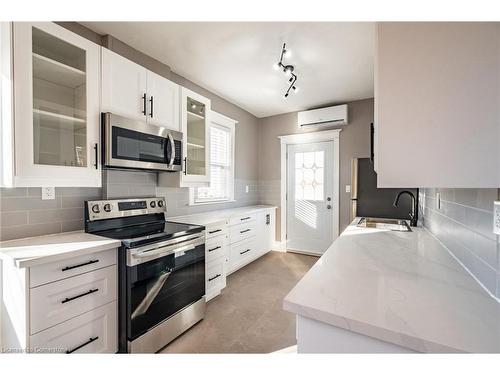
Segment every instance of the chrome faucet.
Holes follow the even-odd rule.
[[[408,194],[411,198],[412,202],[411,203],[411,211],[409,215],[410,217],[410,226],[415,227],[417,226],[418,218],[418,203],[413,193],[407,190],[404,190],[399,192],[394,201],[393,206],[396,207],[398,206],[400,197],[404,194]]]

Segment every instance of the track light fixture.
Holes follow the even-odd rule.
[[[288,97],[290,90],[293,90],[295,93],[299,91],[295,84],[298,78],[294,71],[294,66],[289,64],[285,65],[283,62],[283,58],[289,58],[291,55],[291,51],[286,49],[286,43],[284,43],[282,49],[279,62],[278,62],[272,66],[276,71],[282,70],[285,75],[290,78],[288,80],[289,84],[290,84],[284,96],[286,98]]]

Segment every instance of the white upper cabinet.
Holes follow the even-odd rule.
[[[183,170],[181,176],[181,186],[196,186],[197,183],[206,185],[210,180],[210,176],[209,159],[210,155],[209,130],[211,106],[210,100],[194,92],[183,87],[181,91],[181,128],[184,136],[183,141]]]
[[[12,141],[14,145],[15,165],[11,186],[101,186],[101,175],[98,157],[99,152],[99,46],[53,23],[23,23],[13,23],[13,50],[14,135]]]
[[[147,96],[146,92],[147,72],[145,68],[105,48],[102,48],[102,91],[101,108],[103,112],[109,112],[133,119],[145,119],[147,112]]]
[[[102,48],[102,112],[109,112],[130,118],[144,120],[151,124],[168,128],[174,130],[180,130],[179,117],[179,86],[165,78],[156,74],[137,64],[105,48]]]
[[[375,166],[377,171],[379,187],[412,187],[491,188],[500,186],[500,31],[498,23],[426,23],[405,23],[378,23],[377,28],[377,40],[375,70]]]
[[[176,84],[152,72],[147,71],[147,92],[148,96],[147,100],[148,108],[147,112],[148,122],[152,124],[166,127],[175,130],[180,130],[179,117],[179,85]]]

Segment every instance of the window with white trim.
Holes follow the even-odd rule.
[[[190,204],[201,204],[225,202],[234,200],[234,144],[235,122],[228,118],[215,112],[211,112],[210,132],[210,160],[209,164],[210,172],[210,183],[208,187],[198,187],[190,189]]]

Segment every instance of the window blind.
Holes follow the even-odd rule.
[[[230,199],[230,188],[232,183],[231,168],[232,159],[231,146],[231,133],[230,129],[213,124],[212,123],[210,131],[210,187],[195,188],[195,195],[194,199],[196,203],[206,202],[207,201],[226,200]]]

